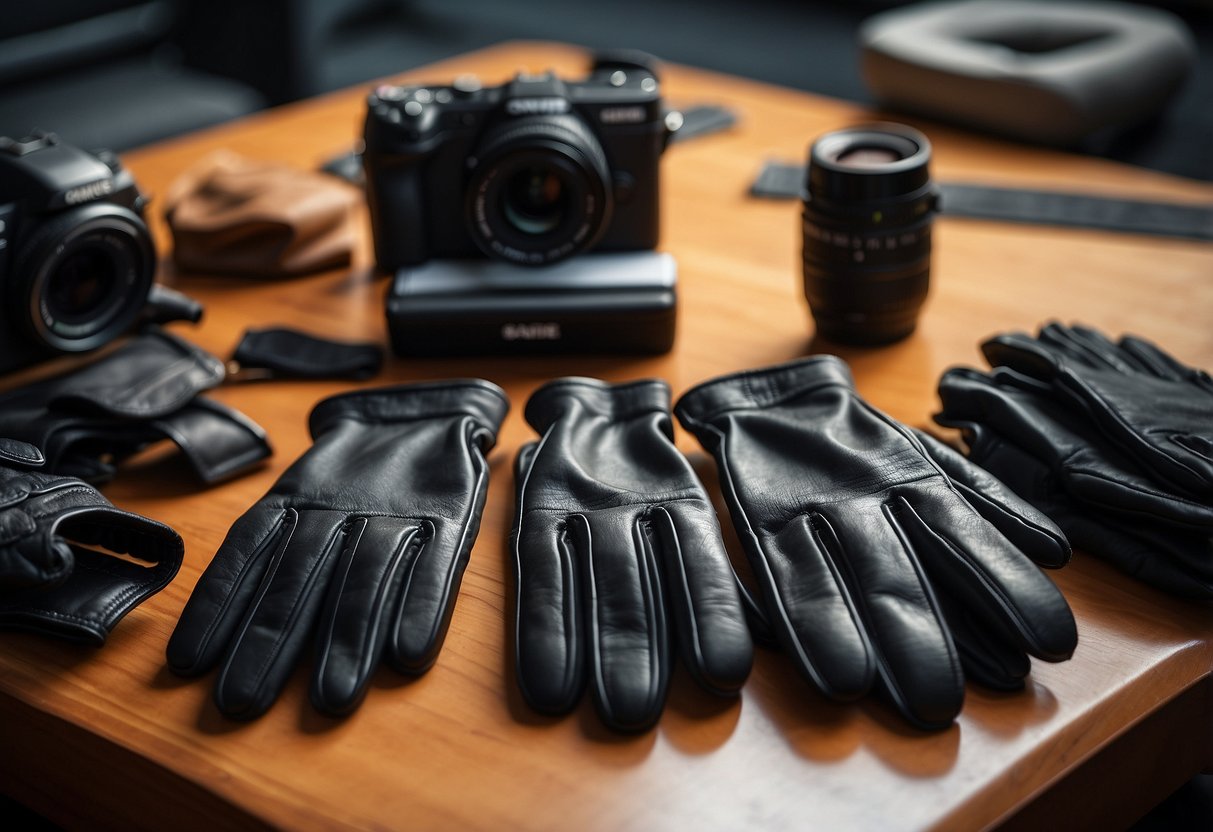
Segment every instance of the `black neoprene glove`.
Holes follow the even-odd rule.
[[[657,720],[664,705],[672,664],[670,640],[676,640],[686,667],[703,689],[719,695],[734,695],[749,674],[753,647],[713,507],[689,464],[673,444],[667,385],[651,379],[613,386],[593,379],[567,378],[542,386],[527,403],[526,418],[542,439],[521,449],[517,464],[518,506],[514,539],[517,588],[515,640],[518,683],[527,702],[538,711],[560,714],[573,708],[590,680],[595,704],[603,721],[616,730],[644,730]]]
[[[309,424],[314,443],[235,524],[193,591],[166,650],[170,667],[181,674],[199,674],[221,664],[214,697],[221,712],[235,718],[254,718],[274,702],[309,640],[315,638],[317,655],[310,698],[319,710],[339,715],[357,707],[382,654],[401,673],[422,673],[434,662],[441,646],[479,524],[489,471],[485,459],[509,404],[499,387],[482,380],[460,380],[365,390],[325,399],[312,410]]]
[[[190,343],[154,328],[127,341],[124,345],[87,365],[28,386],[0,393],[0,435],[27,442],[42,450],[48,471],[97,483],[110,479],[121,461],[157,441],[168,439],[177,444],[204,483],[213,483],[241,473],[262,462],[271,452],[263,430],[242,414],[198,395],[224,380],[223,362]]]
[[[0,627],[27,630],[74,641],[101,644],[122,616],[167,585],[179,568],[183,552],[182,540],[170,527],[114,507],[98,491],[80,480],[41,472],[42,458],[39,450],[25,443],[0,438]],[[106,554],[100,548],[139,559],[139,563]]]
[[[998,336],[981,345],[990,366],[1004,366],[1049,383],[1058,399],[1075,413],[1083,415],[1102,434],[1121,447],[1164,484],[1187,491],[1207,501],[1213,496],[1213,380],[1203,371],[1185,366],[1156,346],[1140,338],[1125,336],[1116,344],[1095,330],[1079,326],[1068,327],[1056,323],[1043,326],[1036,338],[1016,333]]]
[[[1076,645],[1075,622],[1063,596],[1031,560],[1055,567],[1065,563],[1070,552],[1064,538],[1052,523],[950,449],[931,443],[868,405],[856,394],[847,365],[833,356],[821,356],[771,368],[723,377],[688,391],[675,407],[679,419],[716,458],[724,493],[763,595],[773,632],[804,674],[827,695],[844,701],[864,695],[879,681],[903,716],[920,728],[945,728],[959,712],[963,698],[962,660],[977,680],[989,677],[1009,688],[1027,668],[1024,652],[1052,662],[1068,659]],[[958,653],[954,637],[965,645]]]

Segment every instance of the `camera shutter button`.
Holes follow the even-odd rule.
[[[480,79],[477,76],[468,74],[459,76],[452,81],[452,88],[457,96],[464,97],[468,96],[481,90],[482,86]]]

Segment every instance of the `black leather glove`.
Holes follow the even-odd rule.
[[[183,552],[182,540],[171,528],[146,518],[114,508],[98,491],[80,480],[40,472],[43,460],[38,449],[25,443],[0,438],[0,627],[27,630],[70,640],[101,645],[117,622],[137,605],[167,585],[179,568]],[[148,564],[144,565],[103,553],[96,548],[129,555]]]
[[[487,381],[461,380],[365,390],[325,399],[312,410],[309,424],[314,443],[234,525],[188,601],[166,650],[170,668],[182,674],[200,674],[221,663],[214,696],[221,713],[237,718],[253,718],[264,712],[279,694],[308,640],[315,637],[318,651],[310,697],[318,710],[339,715],[357,707],[382,653],[399,672],[421,673],[433,663],[441,646],[480,519],[489,476],[485,458],[509,405],[503,391]]]
[[[672,442],[668,386],[656,379],[613,386],[593,379],[568,378],[543,385],[529,400],[525,418],[543,438],[522,448],[517,463],[518,503],[514,539],[517,588],[515,640],[518,683],[527,702],[538,711],[557,714],[572,710],[589,679],[599,716],[613,729],[631,731],[647,729],[661,716],[671,671],[670,640],[676,638],[685,665],[702,688],[719,695],[734,695],[747,677],[752,663],[752,644],[713,506],[690,466]]]
[[[1213,382],[1205,372],[1185,366],[1151,343],[1128,335],[1115,344],[1094,329],[1049,324],[1043,327],[1036,338],[1017,333],[997,336],[981,346],[991,366],[1004,366],[1050,383],[1059,398],[1075,412],[1083,414],[1108,438],[1122,447],[1163,483],[1173,484],[1207,500],[1213,491]]]
[[[1056,567],[1068,560],[1069,548],[1056,527],[955,453],[942,455],[938,442],[927,446],[917,435],[864,402],[855,392],[847,365],[833,356],[822,356],[708,382],[683,395],[675,410],[681,422],[716,457],[724,493],[763,595],[773,632],[804,674],[827,695],[844,701],[866,694],[878,680],[902,714],[919,728],[945,728],[959,712],[963,697],[962,659],[978,679],[989,676],[1006,681],[1027,670],[1016,658],[1026,652],[1051,662],[1068,659],[1076,645],[1076,624],[1061,592],[1028,558]],[[966,648],[958,653],[952,636],[963,637]]]
[[[264,460],[271,452],[263,430],[245,416],[198,395],[224,380],[224,364],[204,351],[161,330],[154,329],[133,338],[119,348],[82,368],[0,394],[0,434],[36,445],[45,456],[47,471],[97,482],[111,479],[119,462],[157,441],[168,439],[178,444],[204,484],[216,482],[243,472]]]
[[[1200,530],[1156,520],[1152,521],[1099,506],[1073,496],[1067,481],[1048,465],[988,424],[963,421],[946,409],[937,419],[941,424],[962,429],[970,449],[970,459],[989,471],[1055,521],[1075,546],[1108,562],[1133,577],[1172,595],[1200,600],[1213,600],[1213,537],[1208,529]]]
[[[1114,442],[1105,438],[1083,417],[1053,399],[1049,385],[1005,368],[997,368],[989,375],[967,368],[952,368],[941,377],[938,390],[943,409],[935,420],[950,427],[970,427],[977,423],[1034,457],[1032,468],[1048,467],[1052,490],[1063,490],[1069,497],[1109,516],[1131,515],[1149,523],[1165,522],[1213,532],[1213,507],[1185,491],[1157,480]],[[1006,481],[1007,468],[999,466],[994,475]],[[1036,500],[1020,494],[1042,508]],[[973,460],[986,467],[982,459]]]

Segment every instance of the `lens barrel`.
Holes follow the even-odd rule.
[[[914,329],[929,286],[932,218],[937,208],[937,192],[929,176],[930,143],[921,132],[902,125],[883,123],[847,128],[821,136],[810,148],[804,195],[803,226],[803,270],[805,295],[820,335],[843,344],[868,345],[888,344],[908,336]]]
[[[610,170],[599,142],[578,118],[568,115],[527,116],[503,123],[489,132],[472,155],[476,162],[469,177],[466,195],[466,215],[471,238],[487,256],[527,265],[543,265],[556,262],[593,246],[608,227],[613,206]]]
[[[145,305],[153,282],[156,262],[150,234],[142,219],[132,211],[111,203],[97,202],[60,213],[46,220],[27,241],[16,261],[10,296],[17,310],[23,310],[18,319],[29,338],[42,349],[52,352],[80,352],[99,348],[130,328]]]

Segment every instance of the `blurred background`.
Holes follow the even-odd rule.
[[[903,4],[889,0],[704,0],[694,4],[645,0],[337,0],[56,0],[49,2],[8,3],[0,20],[0,135],[19,136],[35,128],[55,131],[77,145],[125,150],[282,103],[357,84],[505,40],[546,38],[591,47],[627,47],[645,50],[665,60],[709,68],[852,101],[871,101],[859,73],[857,30],[864,17]],[[1213,180],[1213,1],[1172,0],[1152,3],[1177,13],[1195,33],[1200,53],[1197,70],[1163,116],[1132,130],[1091,139],[1080,150],[1191,177]]]

